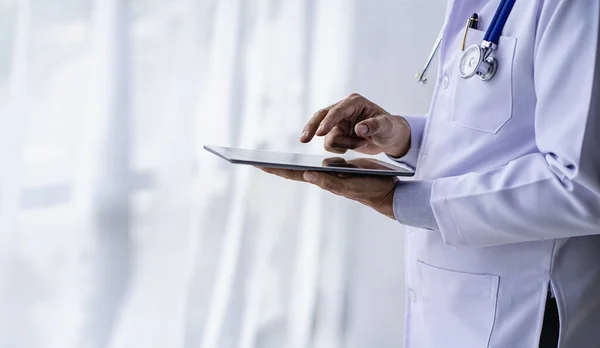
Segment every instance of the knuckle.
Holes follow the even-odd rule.
[[[314,116],[317,116],[327,112],[327,109],[323,108],[321,109],[319,109],[316,113],[315,111]]]
[[[380,119],[381,123],[382,123],[387,126],[391,126],[392,124],[392,119],[389,115],[385,115],[385,114],[381,116],[380,115]]]
[[[379,130],[383,132],[386,131],[391,131],[391,130],[393,127],[393,122],[390,117],[386,116],[382,116],[380,119],[379,124]]]
[[[341,111],[344,107],[343,103],[339,103],[341,104],[338,104],[330,109],[330,113],[333,113],[331,114]]]
[[[342,115],[344,114],[344,110],[348,108],[348,104],[342,103],[338,105],[331,109],[330,113],[323,119],[325,122],[330,121],[336,119]]]
[[[347,98],[348,99],[354,99],[361,98],[363,97],[359,94],[355,92],[351,93]]]
[[[373,124],[371,126],[371,132],[375,132],[379,131],[380,128],[381,130],[381,120],[373,120]]]
[[[321,109],[316,112],[315,112],[311,118],[308,123],[310,124],[314,124],[316,119],[320,118],[321,116],[327,112],[327,110],[325,109]]]
[[[378,130],[379,130],[387,125],[385,121],[381,119],[378,119],[374,121],[374,127]]]

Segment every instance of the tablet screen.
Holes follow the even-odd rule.
[[[412,176],[415,174],[411,169],[381,161],[373,158],[363,157],[326,156],[268,151],[235,148],[212,146],[204,146],[205,149],[232,163],[277,168],[296,170],[311,170],[318,171],[350,173],[372,175],[401,176]]]

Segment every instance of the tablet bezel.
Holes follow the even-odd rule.
[[[208,145],[204,145],[204,149],[213,154],[231,163],[256,166],[261,167],[305,171],[314,171],[334,173],[343,173],[361,175],[413,177],[414,173],[410,168],[404,167],[397,164],[393,164],[376,159],[364,157],[372,161],[391,170],[384,170],[357,168],[341,167],[314,166],[298,164],[295,165],[245,159],[237,154],[230,152],[235,150],[239,150],[265,153],[282,153],[272,151],[236,148]],[[326,156],[309,154],[287,153],[283,153],[293,155],[322,157],[324,159],[329,158]],[[349,160],[356,159],[356,157],[330,156],[333,157],[340,157]]]

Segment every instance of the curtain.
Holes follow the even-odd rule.
[[[303,124],[314,111],[357,91],[394,113],[425,113],[433,86],[418,87],[411,78],[422,65],[443,21],[443,1],[269,0],[0,0],[0,348],[237,347],[241,348],[320,347],[402,347],[404,302],[403,270],[404,238],[402,226],[360,205],[304,185],[269,176],[253,168],[231,165],[202,150],[205,144],[322,154],[322,142],[302,146],[297,140]]]

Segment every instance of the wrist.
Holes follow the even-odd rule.
[[[391,147],[385,151],[385,153],[395,158],[399,158],[405,156],[410,149],[411,139],[411,129],[409,124],[404,117],[400,116],[393,116],[392,118],[394,126],[393,127],[393,143]]]
[[[392,188],[377,204],[371,205],[375,210],[384,215],[392,219],[392,220],[396,220],[394,209],[394,196],[397,180],[394,180],[394,184]]]

